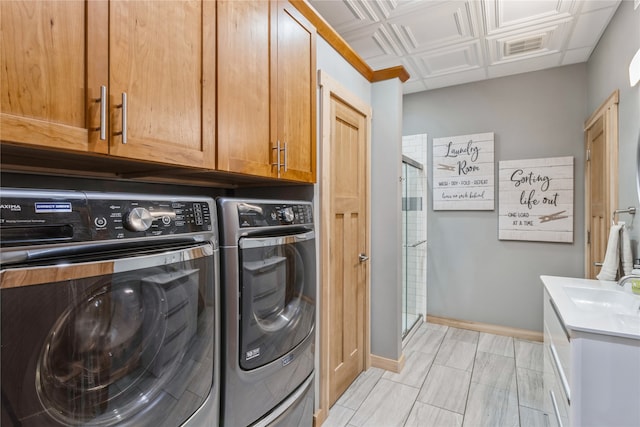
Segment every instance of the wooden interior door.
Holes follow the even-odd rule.
[[[364,369],[365,363],[364,334],[366,329],[365,300],[367,271],[369,264],[366,259],[367,241],[367,161],[365,116],[335,97],[332,97],[330,114],[331,122],[331,182],[330,186],[331,202],[330,214],[332,231],[329,246],[330,257],[329,308],[329,405],[332,405]]]
[[[605,162],[606,157],[604,127],[604,119],[601,115],[596,121],[586,132],[586,140],[588,157],[586,177],[588,184],[589,215],[587,219],[588,236],[587,241],[587,246],[589,261],[586,266],[587,278],[595,279],[601,268],[598,264],[602,263],[605,255],[610,223],[608,208],[608,195],[607,180],[605,174],[606,167]]]
[[[213,168],[215,164],[215,121],[215,2],[187,1],[132,2],[110,1],[109,32],[109,87],[112,110],[110,154],[119,156],[188,166]],[[123,118],[122,93],[126,93],[127,99],[126,127]],[[125,126],[127,134],[126,144],[122,132]]]
[[[617,107],[618,97],[616,92],[585,122],[585,140],[587,157],[585,173],[585,217],[586,239],[585,262],[585,278],[594,279],[599,274],[606,250],[613,212],[617,205],[617,159],[618,155],[617,124]]]

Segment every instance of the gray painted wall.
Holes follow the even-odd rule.
[[[328,73],[332,78],[340,83],[367,104],[371,105],[371,83],[366,79],[351,65],[331,46],[322,37],[317,37],[316,47],[317,51],[316,64],[318,69]]]
[[[493,211],[428,211],[427,300],[427,314],[538,331],[542,331],[542,287],[539,276],[545,274],[580,277],[583,273],[584,176],[583,123],[587,114],[586,83],[586,63],[406,95],[403,106],[403,135],[428,133],[428,191],[431,198],[432,182],[431,159],[433,138],[485,132],[495,132],[496,204]],[[575,156],[574,240],[571,244],[498,240],[498,208],[497,165],[498,161],[559,156]]]
[[[372,103],[373,111],[371,161],[371,299],[371,354],[398,361],[401,354],[401,336],[402,274],[401,267],[402,255],[401,251],[402,233],[401,199],[402,125],[402,84],[398,78],[372,84]]]
[[[631,206],[640,207],[636,185],[636,151],[640,141],[640,83],[630,88],[628,73],[629,64],[634,54],[640,47],[640,8],[633,10],[633,1],[623,1],[614,16],[587,63],[588,83],[588,115],[596,110],[616,88],[620,90],[619,107],[619,208]],[[635,218],[631,235],[635,241],[633,245],[635,258],[640,258],[638,243],[640,239],[640,219]],[[621,214],[620,219],[629,223],[631,216]]]

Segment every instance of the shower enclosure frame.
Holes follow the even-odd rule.
[[[426,302],[418,301],[419,298],[426,298],[426,216],[426,205],[425,188],[426,182],[422,181],[422,186],[415,180],[424,179],[424,166],[417,161],[403,154],[402,159],[402,209],[403,213],[402,252],[402,336],[403,340],[420,321],[426,313]],[[422,216],[411,212],[423,212]],[[424,224],[419,224],[420,220]]]

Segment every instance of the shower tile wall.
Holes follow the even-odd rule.
[[[408,208],[407,215],[407,223],[409,230],[414,230],[415,234],[409,234],[404,244],[411,245],[427,239],[426,217],[427,209],[427,188],[426,177],[427,155],[427,134],[404,136],[402,140],[402,151],[404,155],[422,164],[424,169],[418,175],[419,179],[414,179],[407,190],[408,196],[405,207]],[[422,244],[414,248],[408,247],[407,283],[408,287],[407,291],[408,299],[406,307],[409,314],[426,315],[426,266],[427,244]]]
[[[427,134],[419,134],[421,135],[402,136],[402,154],[415,160],[420,163],[425,167],[427,163]]]

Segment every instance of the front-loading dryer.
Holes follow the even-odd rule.
[[[231,427],[255,425],[284,426],[311,426],[313,415],[313,388],[316,290],[316,243],[311,202],[301,201],[280,201],[249,199],[219,198],[217,202],[220,228],[221,282],[223,309],[223,357],[221,399],[221,425]]]

